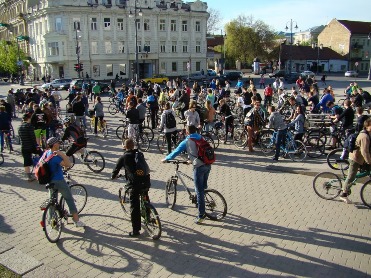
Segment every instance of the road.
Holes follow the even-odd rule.
[[[149,152],[145,153],[151,169],[152,187],[150,191],[151,201],[159,211],[163,227],[161,240],[153,241],[145,234],[134,240],[127,235],[132,226],[121,210],[117,195],[121,181],[110,181],[110,174],[115,163],[122,151],[120,142],[113,133],[119,122],[119,116],[112,116],[106,113],[111,135],[107,139],[91,137],[88,147],[104,153],[107,166],[101,174],[94,174],[86,167],[78,162],[70,172],[76,182],[86,185],[89,196],[87,205],[80,218],[88,225],[84,230],[66,224],[60,240],[56,245],[47,242],[40,225],[42,213],[38,207],[47,197],[46,189],[36,183],[24,182],[23,175],[22,159],[19,153],[19,145],[15,145],[17,153],[5,155],[5,162],[0,168],[0,261],[25,277],[167,277],[173,276],[223,277],[369,277],[371,273],[371,234],[370,230],[371,212],[362,205],[359,194],[360,184],[356,185],[350,198],[355,204],[347,205],[338,200],[328,201],[319,198],[312,189],[312,178],[320,171],[330,171],[325,162],[324,158],[297,163],[285,160],[274,163],[259,152],[251,154],[235,148],[232,144],[221,145],[217,151],[217,161],[213,164],[208,187],[218,189],[228,202],[228,214],[222,222],[205,221],[204,225],[194,225],[196,210],[190,203],[184,190],[179,188],[179,195],[174,211],[165,206],[164,189],[165,183],[174,169],[172,165],[159,163],[162,157],[153,143]],[[339,96],[349,80],[329,78],[328,84],[332,85]],[[371,83],[363,80],[360,85],[370,91]],[[191,176],[191,167],[182,165],[181,169]],[[0,86],[1,98],[6,95],[7,86]],[[20,122],[17,118],[13,125],[18,126]]]

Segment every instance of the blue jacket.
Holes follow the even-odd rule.
[[[329,93],[324,95],[316,106],[317,110],[321,105],[323,112],[324,112],[328,113],[329,109],[326,105],[327,102],[330,101],[334,101],[334,100],[331,94],[330,95]]]

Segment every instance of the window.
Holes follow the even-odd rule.
[[[105,53],[108,54],[112,54],[112,43],[110,41],[106,41],[105,44]]]
[[[176,53],[177,51],[177,43],[178,42],[174,41],[172,43],[172,53]]]
[[[172,71],[175,72],[177,71],[177,63],[176,62],[172,62]]]
[[[91,44],[91,54],[98,54],[98,43],[96,41],[92,41]]]
[[[200,71],[201,69],[201,62],[196,62],[196,71]]]
[[[121,76],[122,75],[126,75],[126,64],[119,64],[119,75]]]
[[[196,53],[200,53],[201,51],[201,42],[200,41],[196,41]]]
[[[136,19],[137,30],[139,31],[140,29],[141,24],[140,23],[140,19]]]
[[[80,19],[76,18],[74,18],[73,21],[74,30],[80,30]]]
[[[117,30],[122,31],[124,30],[124,23],[123,18],[118,18],[117,21]]]
[[[161,53],[165,53],[166,51],[166,42],[165,41],[161,41],[160,44],[160,51]]]
[[[166,23],[165,19],[160,19],[160,23],[159,28],[160,31],[166,31],[166,27],[165,29]]]
[[[124,41],[119,41],[118,44],[118,53],[125,53],[125,46]]]
[[[188,62],[183,62],[183,70],[184,72],[188,71],[188,70],[187,66]]]
[[[176,20],[171,20],[171,25],[170,28],[171,26],[171,31],[176,31]]]
[[[111,23],[110,18],[104,18],[104,30],[110,30]]]
[[[106,67],[107,76],[113,76],[113,65],[111,64],[107,64]]]
[[[51,42],[53,43],[48,43],[49,56],[58,56],[59,54],[58,42]]]
[[[144,45],[144,52],[145,52],[149,53],[150,51],[150,41],[146,41]]]
[[[98,65],[93,65],[93,76],[95,77],[99,77],[100,75],[100,66]]]
[[[138,41],[137,44],[137,51],[139,54],[142,50],[141,41]]]
[[[200,21],[196,21],[195,26],[195,30],[196,32],[200,32],[201,30],[201,26]]]
[[[182,31],[185,32],[187,31],[187,20],[183,20],[182,23]]]
[[[91,18],[91,30],[97,30],[97,18]]]
[[[55,31],[58,32],[62,31],[62,19],[58,17],[58,18],[55,19]]]
[[[144,19],[144,27],[143,27],[145,31],[149,31],[150,29],[150,20],[148,19]]]
[[[166,62],[161,62],[160,65],[160,71],[165,72],[166,72]]]
[[[183,53],[187,53],[188,51],[188,41],[183,41],[183,49],[182,47]]]

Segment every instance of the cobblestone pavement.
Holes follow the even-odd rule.
[[[364,277],[371,275],[371,234],[370,230],[371,214],[362,204],[359,195],[360,184],[354,188],[351,198],[355,204],[347,205],[338,200],[328,201],[319,198],[312,189],[312,181],[315,174],[329,169],[324,163],[324,158],[297,163],[285,159],[274,164],[258,151],[252,154],[237,149],[231,144],[221,145],[217,151],[217,162],[213,165],[208,186],[216,189],[223,194],[228,204],[228,214],[222,222],[206,220],[203,225],[194,225],[196,210],[190,203],[184,190],[179,188],[177,203],[173,211],[165,206],[164,187],[173,170],[173,165],[160,163],[161,157],[153,141],[150,150],[145,155],[152,170],[152,187],[150,191],[151,200],[158,210],[163,226],[162,238],[157,241],[151,240],[145,232],[139,238],[133,239],[127,235],[131,228],[130,222],[121,210],[117,195],[121,181],[110,181],[110,174],[117,159],[122,152],[120,142],[115,136],[114,131],[118,124],[119,115],[114,117],[106,113],[110,130],[109,139],[91,137],[88,148],[102,151],[106,160],[106,167],[102,173],[94,174],[78,161],[70,173],[76,182],[86,185],[89,197],[81,218],[88,226],[84,229],[76,228],[72,225],[65,225],[60,241],[54,245],[47,241],[40,225],[42,213],[38,207],[47,197],[46,189],[34,182],[30,183],[23,181],[22,159],[20,153],[5,154],[5,162],[0,168],[0,262],[26,277],[154,277],[185,276],[208,277],[272,277],[276,276],[295,277]],[[191,166],[181,165],[181,169],[191,175]],[[16,258],[24,262],[17,264]],[[14,147],[19,151],[19,144]]]

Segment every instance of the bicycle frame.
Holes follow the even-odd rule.
[[[181,184],[186,190],[192,203],[196,202],[196,196],[194,196],[188,187],[187,187],[185,182],[182,176],[187,179],[193,182],[194,180],[193,178],[184,173],[179,170],[179,164],[175,165],[177,166],[175,171],[175,175],[171,177],[174,178],[178,181],[179,178],[181,182]]]

